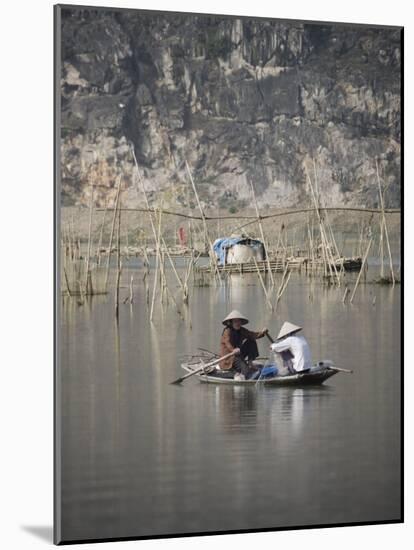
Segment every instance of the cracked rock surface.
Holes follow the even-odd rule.
[[[209,207],[242,208],[251,205],[250,180],[255,187],[259,204],[280,207],[309,203],[306,166],[313,177],[313,158],[316,162],[319,191],[326,206],[346,204],[373,206],[378,204],[375,159],[379,159],[381,173],[387,186],[387,206],[400,207],[400,73],[401,69],[400,30],[393,28],[373,28],[203,16],[69,8],[62,8],[61,139],[62,163],[62,199],[64,205],[87,204],[90,178],[100,182],[96,192],[97,204],[103,205],[114,197],[116,177],[121,173],[127,186],[122,202],[132,207],[143,200],[136,192],[131,146],[143,171],[152,202],[163,200],[164,206],[195,207],[185,170],[185,159],[189,161],[203,204]]]

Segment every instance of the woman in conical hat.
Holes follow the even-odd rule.
[[[311,351],[307,342],[303,335],[298,335],[297,333],[302,330],[302,327],[286,321],[282,326],[278,335],[277,341],[270,346],[273,351],[282,355],[282,356],[288,352],[291,354],[291,361],[294,371],[298,372],[309,369],[312,365]]]
[[[279,333],[277,337],[277,341],[285,337],[293,334],[298,332],[302,330],[302,327],[296,325],[292,323],[286,321],[282,326]]]
[[[249,321],[244,315],[237,310],[234,310],[225,317],[222,322],[225,327],[222,334],[220,345],[220,356],[224,356],[233,351],[237,350],[239,354],[223,360],[219,363],[222,370],[232,370],[247,378],[253,369],[252,365],[252,361],[259,356],[256,340],[263,337],[266,333],[267,329],[257,332],[251,331],[244,327]]]

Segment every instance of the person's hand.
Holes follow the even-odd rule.
[[[263,335],[265,335],[268,331],[267,327],[266,329],[265,327],[262,331]]]
[[[234,349],[233,351],[235,355],[239,355],[240,353],[240,348],[234,348]]]

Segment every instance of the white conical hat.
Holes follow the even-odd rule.
[[[248,323],[249,322],[247,318],[240,313],[240,312],[236,310],[232,310],[222,322],[225,325],[227,325],[229,321],[233,320],[234,319],[239,319],[241,320],[243,325]]]
[[[284,323],[281,328],[277,338],[278,340],[288,335],[298,331],[302,330],[302,327],[293,324],[289,322],[284,322]]]

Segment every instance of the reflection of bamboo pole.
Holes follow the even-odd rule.
[[[348,293],[350,292],[348,286],[346,286],[344,294],[342,300],[342,301],[344,304]]]
[[[286,289],[289,282],[292,271],[289,271],[284,284],[280,289],[278,293],[276,303],[278,303]]]
[[[181,280],[180,276],[179,276],[174,263],[172,259],[164,239],[164,237],[161,237],[162,241],[164,247],[171,266],[174,274],[182,290],[184,291],[184,286]]]
[[[279,301],[280,297],[282,294],[282,290],[284,287],[285,278],[287,274],[289,266],[289,262],[287,262],[283,272],[281,282],[279,286],[279,288],[276,294],[276,306]]]
[[[267,258],[268,271],[270,275],[272,286],[274,286],[274,281],[273,274],[271,268],[268,250],[268,248],[266,245],[264,234],[263,227],[259,210],[258,206],[255,192],[253,184],[251,180],[250,181],[250,182],[255,208],[256,213],[260,232],[263,244],[265,248],[266,260]]]
[[[354,288],[350,297],[350,303],[352,303],[353,299],[359,283],[360,279],[365,267],[365,264],[367,260],[369,252],[372,242],[372,237],[370,237],[366,251],[363,258],[361,266]]]
[[[68,278],[67,272],[65,266],[63,269],[65,278],[66,285],[67,287],[67,291],[70,298],[71,294]]]
[[[104,284],[104,290],[106,293],[107,289],[108,279],[109,275],[110,259],[112,249],[112,245],[115,226],[116,217],[118,205],[119,197],[121,186],[121,176],[118,177],[118,182],[115,201],[115,205],[113,218],[112,222],[108,253],[107,254],[107,261],[105,277]]]
[[[260,271],[259,267],[257,263],[256,258],[253,258],[256,268],[259,278],[259,279],[265,295],[267,303],[272,311],[273,311],[273,305],[270,300]]]
[[[381,219],[380,226],[380,249],[381,267],[380,276],[382,280],[384,277],[384,230],[383,219]]]
[[[390,245],[387,226],[384,209],[384,203],[379,174],[378,162],[376,159],[376,167],[377,179],[379,191],[380,202],[382,214],[382,218],[384,229],[385,238],[387,246],[389,258],[390,268],[392,280],[392,285],[395,286],[395,279]]]

